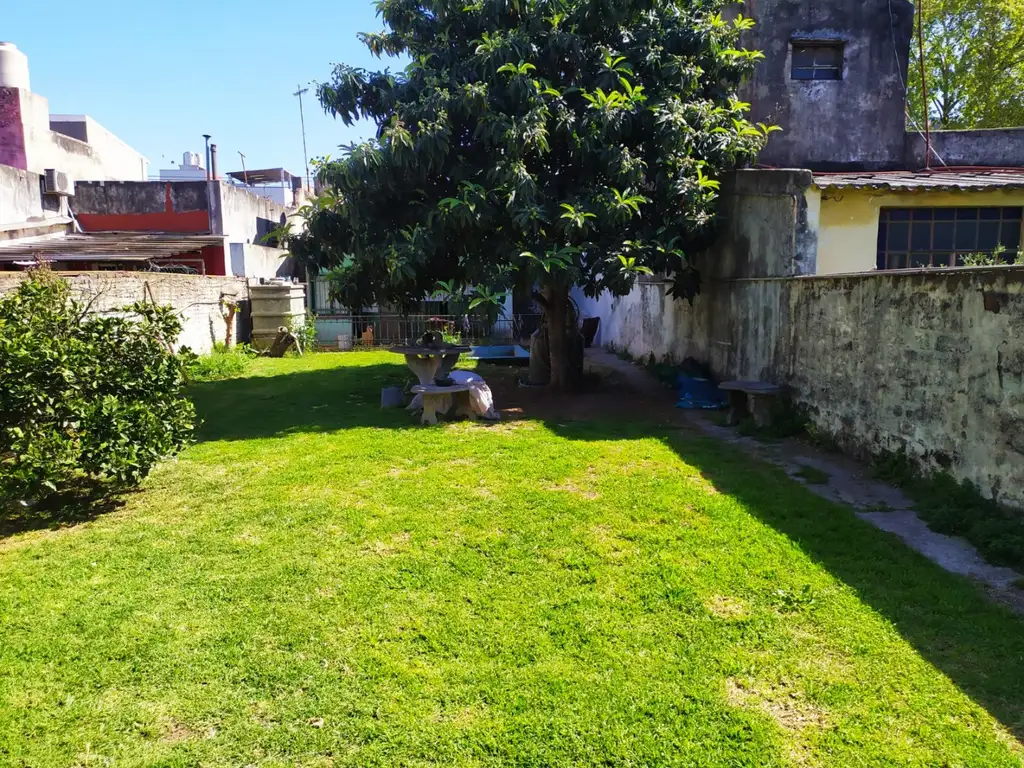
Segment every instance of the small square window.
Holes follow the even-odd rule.
[[[810,80],[824,80],[837,81],[843,79],[844,50],[843,43],[831,41],[793,41],[792,46],[792,79],[805,81]]]

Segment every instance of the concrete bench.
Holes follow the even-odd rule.
[[[731,426],[736,426],[748,415],[752,415],[755,423],[759,427],[767,427],[771,425],[773,416],[773,406],[783,391],[781,387],[766,382],[746,381],[731,381],[720,384],[719,388],[727,393],[729,404],[727,423]]]
[[[464,416],[472,420],[476,420],[477,416],[472,406],[470,395],[471,387],[467,384],[458,384],[451,386],[421,385],[414,386],[411,391],[415,394],[422,395],[422,424],[436,425],[438,421],[438,415],[452,414],[456,419]]]

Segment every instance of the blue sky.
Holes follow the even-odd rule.
[[[243,0],[156,2],[149,0],[101,0],[94,2],[0,0],[0,40],[10,40],[29,56],[31,89],[49,99],[51,113],[88,114],[149,158],[151,174],[180,160],[185,150],[203,153],[202,133],[210,133],[218,146],[220,171],[239,170],[242,150],[248,169],[283,166],[297,174],[303,173],[302,144],[296,87],[329,77],[334,61],[365,67],[401,69],[402,62],[374,59],[356,38],[357,33],[381,28],[372,0]],[[323,113],[311,90],[304,102],[310,156],[337,155],[337,146],[372,135],[373,125],[348,128]]]

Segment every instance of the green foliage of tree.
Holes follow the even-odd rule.
[[[929,93],[929,116],[935,127],[943,129],[986,128],[1024,126],[1024,0],[928,0],[923,4],[918,0],[918,10],[923,9],[925,72]],[[915,38],[911,56],[908,90],[910,115],[919,126],[924,124],[923,94],[921,84],[919,49]]]
[[[38,499],[84,486],[129,487],[141,482],[158,460],[173,454],[190,440],[196,418],[192,403],[183,396],[184,373],[191,356],[174,354],[170,347],[182,328],[172,309],[139,303],[112,315],[87,314],[87,307],[72,298],[68,284],[44,271],[37,271],[14,292],[0,298],[0,506],[16,500]]]
[[[373,54],[412,58],[404,73],[368,72],[341,64],[318,90],[324,110],[349,124],[366,117],[380,126],[375,139],[348,149],[343,159],[322,165],[318,176],[332,191],[308,211],[308,234],[292,239],[291,248],[315,269],[332,268],[338,297],[351,307],[387,304],[409,307],[434,290],[439,280],[491,290],[513,286],[539,287],[538,298],[548,317],[554,387],[571,388],[575,382],[569,364],[570,286],[581,285],[588,294],[628,292],[640,274],[669,275],[674,296],[692,298],[699,290],[698,254],[710,242],[721,173],[754,159],[771,129],[748,122],[736,88],[762,55],[739,47],[739,34],[752,25],[746,18],[723,19],[725,0],[381,0],[376,4],[387,29],[361,37]]]

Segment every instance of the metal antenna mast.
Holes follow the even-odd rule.
[[[298,97],[300,112],[300,117],[302,128],[303,147],[306,183],[307,189],[311,187],[309,170],[308,155],[306,140],[306,133],[304,121],[304,114],[302,100],[302,95],[308,92],[309,89],[298,86],[298,90],[293,95]]]

